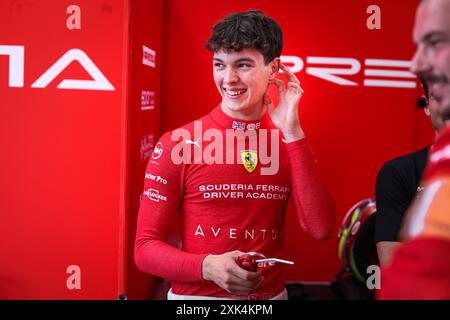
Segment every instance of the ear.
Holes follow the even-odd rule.
[[[428,107],[426,107],[423,109],[425,114],[429,117],[430,116],[430,112]]]
[[[278,75],[280,67],[280,58],[274,58],[269,64],[270,72],[270,76],[269,80],[271,80],[275,79]]]

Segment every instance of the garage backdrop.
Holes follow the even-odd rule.
[[[298,263],[289,272],[289,281],[330,281],[340,269],[337,254],[337,231],[344,214],[356,201],[373,196],[377,171],[386,160],[418,149],[432,141],[433,131],[427,118],[413,105],[421,93],[412,74],[407,71],[414,49],[411,33],[417,1],[405,0],[350,0],[345,3],[325,0],[308,1],[232,0],[223,1],[177,0],[45,0],[9,0],[0,3],[0,299],[117,299],[122,294],[130,299],[155,297],[155,279],[138,271],[133,262],[133,241],[146,164],[161,133],[198,118],[216,106],[221,101],[212,79],[212,54],[203,48],[212,24],[228,13],[258,8],[276,19],[284,31],[283,61],[295,71],[305,91],[299,107],[302,125],[309,139],[325,181],[337,203],[338,219],[333,238],[325,242],[310,241],[301,231],[290,205],[287,214],[284,257]],[[176,245],[180,226],[175,222],[172,240]]]

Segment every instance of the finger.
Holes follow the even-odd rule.
[[[241,282],[242,283],[230,283],[224,284],[225,289],[228,291],[235,294],[242,294],[247,295],[255,291],[260,288],[264,281],[264,277],[262,277],[256,282],[252,283],[251,287]]]
[[[252,283],[259,280],[261,276],[261,273],[256,271],[256,272],[245,270],[247,269],[242,268],[236,263],[230,271],[231,274],[237,277],[242,281],[247,281]]]
[[[280,96],[281,95],[285,92],[285,89],[286,91],[284,81],[280,80],[282,79],[275,78],[274,80],[274,84],[278,87],[277,88]]]
[[[263,276],[258,282],[253,283],[251,287],[243,286],[240,284],[228,284],[228,289],[233,291],[235,292],[239,291],[242,294],[248,294],[257,290],[260,288],[264,281],[264,280]]]
[[[288,81],[300,83],[299,79],[296,76],[288,67],[281,63],[280,64],[281,68],[284,74],[285,74],[288,79]]]
[[[256,281],[261,277],[261,273],[257,271],[249,271],[241,267],[236,261],[236,259],[233,259],[233,263],[229,265],[226,271],[232,275],[236,276],[242,280],[249,281]]]
[[[256,281],[260,278],[261,274],[260,272],[256,271],[249,271],[240,266],[237,262],[237,258],[240,256],[246,255],[247,254],[239,251],[235,251],[230,253],[235,258],[232,258],[232,262],[227,266],[226,271],[231,275],[233,275],[241,279],[241,280],[252,281],[252,282]]]
[[[284,65],[283,63],[280,63],[281,68],[286,76],[287,76],[288,80],[288,81],[293,82],[300,83],[299,79],[295,76],[295,74],[291,72],[289,68]]]
[[[224,289],[230,293],[237,295],[249,295],[252,290],[252,289],[239,286],[233,285],[232,286],[228,286],[224,288]]]
[[[299,83],[291,82],[288,83],[288,88],[294,91],[295,93],[301,95],[299,96],[303,95],[304,91],[302,87],[301,87]]]
[[[227,279],[227,281],[219,281],[218,285],[227,291],[231,293],[238,294],[242,294],[246,295],[253,289],[249,286],[244,285],[240,282],[232,282],[231,279]]]
[[[254,290],[258,289],[263,283],[265,278],[262,276],[259,281],[254,284],[253,289]]]
[[[237,257],[245,254],[247,253],[237,250],[227,253],[233,258],[237,258]]]
[[[247,290],[251,290],[260,282],[260,278],[254,281],[250,281],[242,279],[232,274],[228,274],[228,275],[227,279],[222,282],[227,286],[230,287],[234,286],[235,287],[240,287]]]

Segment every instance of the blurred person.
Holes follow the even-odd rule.
[[[401,231],[401,238],[405,241],[396,251],[390,264],[382,270],[381,287],[378,297],[382,299],[450,299],[450,165],[450,13],[450,0],[422,0],[417,9],[413,37],[417,47],[412,63],[412,71],[421,76],[431,85],[434,95],[438,103],[437,110],[445,125],[438,137],[430,154],[424,175],[423,183],[424,189],[423,193],[408,211],[405,222]]]

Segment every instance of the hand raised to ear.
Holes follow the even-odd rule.
[[[304,134],[300,124],[298,112],[298,104],[303,94],[303,90],[300,85],[300,81],[298,79],[284,64],[280,63],[281,68],[288,80],[287,88],[281,79],[275,78],[270,82],[277,86],[279,105],[275,107],[271,98],[267,92],[264,97],[264,104],[267,108],[268,113],[275,126],[283,133],[285,142],[290,142],[304,138]]]

